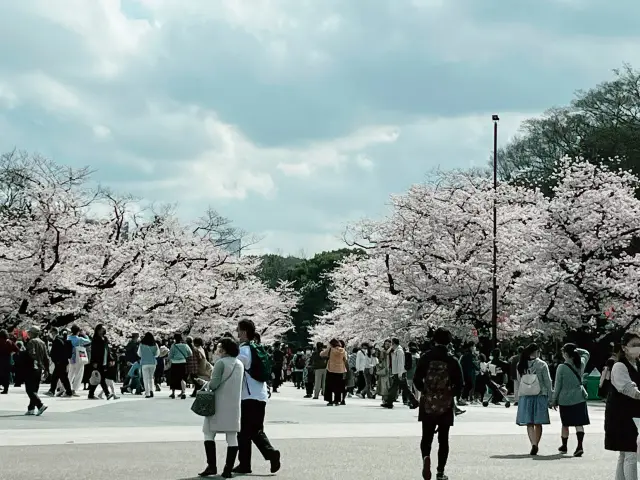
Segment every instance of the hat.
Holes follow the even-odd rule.
[[[162,357],[166,356],[169,352],[169,349],[165,346],[161,346],[160,349],[159,356]]]

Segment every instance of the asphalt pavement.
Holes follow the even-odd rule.
[[[26,398],[23,391],[15,390],[7,396],[0,396],[0,479],[14,480],[83,478],[92,479],[178,480],[195,478],[204,465],[200,418],[189,412],[190,400],[169,400],[165,391],[152,400],[129,396],[113,402],[79,399],[46,399],[50,409],[41,417],[23,417]],[[326,480],[335,478],[372,480],[385,479],[420,479],[420,427],[415,412],[401,405],[393,410],[384,410],[373,400],[349,399],[346,407],[327,407],[319,400],[302,399],[303,393],[286,386],[269,404],[265,429],[276,447],[282,451],[283,467],[276,477],[282,479]],[[552,415],[552,425],[545,428],[539,457],[528,457],[529,448],[525,430],[514,424],[515,409],[471,407],[457,422],[452,432],[450,461],[446,472],[451,479],[545,480],[567,478],[594,480],[614,477],[616,455],[603,450],[602,405],[595,404],[590,407],[592,424],[587,430],[584,458],[558,455],[559,425],[557,414]],[[268,464],[254,451],[254,473],[246,478],[272,477]],[[223,462],[224,442],[220,442],[218,452],[220,466]],[[576,446],[572,437],[570,447]]]

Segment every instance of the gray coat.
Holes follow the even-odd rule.
[[[244,368],[241,362],[237,359],[233,357],[225,357],[218,360],[214,366],[209,388],[216,391],[215,397],[216,411],[214,416],[204,418],[203,433],[210,435],[220,432],[240,432],[241,399],[242,385],[244,374]]]

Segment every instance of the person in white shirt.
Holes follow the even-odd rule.
[[[252,441],[265,459],[271,463],[271,473],[276,473],[281,468],[281,454],[271,444],[264,430],[264,423],[266,406],[268,399],[267,381],[260,381],[252,376],[252,372],[257,377],[256,371],[252,371],[252,365],[254,358],[258,358],[253,351],[263,347],[254,343],[256,336],[255,323],[250,320],[246,319],[239,321],[237,329],[238,338],[241,344],[238,358],[244,366],[244,377],[241,400],[241,426],[238,435],[238,458],[239,464],[233,469],[234,473],[251,474]]]
[[[362,398],[366,398],[366,396],[370,395],[370,382],[366,375],[366,371],[369,366],[369,360],[367,353],[370,347],[367,343],[363,343],[356,357],[356,365],[358,393]]]

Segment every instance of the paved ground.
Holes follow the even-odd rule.
[[[45,473],[50,480],[79,476],[92,479],[180,480],[193,478],[203,465],[200,427],[202,422],[189,411],[190,400],[169,400],[166,391],[149,400],[128,396],[117,401],[91,401],[84,399],[47,399],[50,409],[41,417],[23,417],[26,395],[17,389],[8,396],[0,396],[0,479],[21,480],[37,478]],[[287,387],[275,395],[268,408],[266,431],[283,455],[283,469],[276,476],[281,479],[326,480],[330,478],[385,480],[419,479],[419,443],[420,427],[414,412],[402,406],[391,411],[380,409],[376,401],[351,399],[345,407],[328,407],[318,401],[302,399],[299,391]],[[470,407],[466,415],[459,417],[452,434],[450,463],[447,472],[451,479],[472,479],[530,480],[571,477],[586,480],[613,478],[616,456],[602,449],[602,405],[594,405],[590,408],[593,425],[587,430],[586,457],[579,459],[554,455],[558,444],[559,423],[555,413],[543,439],[540,456],[531,458],[526,455],[529,449],[525,432],[513,423],[515,409]],[[254,451],[254,478],[268,477],[268,465],[259,460],[259,455]]]

